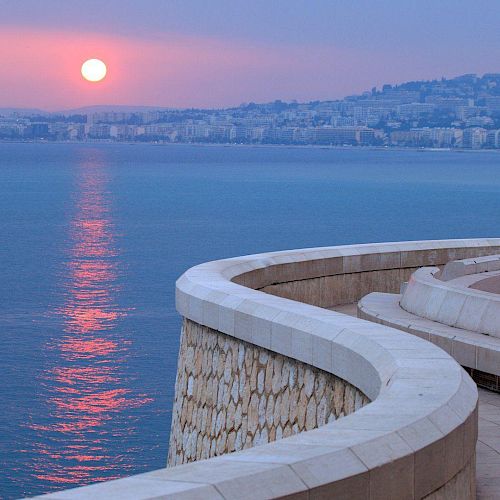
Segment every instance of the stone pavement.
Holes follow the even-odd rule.
[[[476,282],[470,285],[469,288],[496,294],[500,294],[500,275],[495,275]]]
[[[479,439],[477,445],[477,491],[478,499],[483,500],[500,500],[500,394],[495,393],[484,389],[479,389]]]

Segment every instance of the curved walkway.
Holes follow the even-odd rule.
[[[358,312],[358,317],[404,331],[437,345],[449,354],[462,366],[500,378],[500,338],[495,337],[437,322],[406,311],[400,305],[400,294],[373,292],[362,298],[357,304]],[[493,390],[499,387],[498,383],[494,382]]]
[[[478,389],[479,393],[479,420],[478,439],[476,451],[477,490],[478,500],[496,500],[500,499],[500,394],[495,393],[484,389]],[[356,317],[357,315],[357,304],[354,303],[335,307],[333,310]]]

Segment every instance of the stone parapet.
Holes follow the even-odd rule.
[[[413,273],[401,298],[400,305],[405,311],[438,323],[494,337],[500,339],[500,295],[471,288],[468,286],[482,279],[480,274],[471,274],[445,281],[435,277],[440,268],[434,267],[424,267]]]
[[[233,352],[240,344],[307,366],[326,382],[341,380],[346,388],[351,386],[372,401],[347,416],[272,442],[215,457],[123,479],[52,494],[52,498],[116,498],[126,495],[136,498],[347,498],[351,499],[422,498],[470,499],[475,497],[474,459],[477,436],[477,388],[465,371],[443,350],[424,340],[394,329],[320,308],[358,300],[367,293],[375,291],[394,292],[418,266],[442,265],[451,260],[499,253],[500,240],[474,240],[434,241],[344,246],[270,253],[224,260],[200,265],[187,271],[177,282],[176,295],[177,309],[195,334],[214,336],[224,345],[228,337],[234,339],[233,347],[223,348],[224,352]],[[182,406],[195,386],[188,380],[179,382],[177,400]],[[192,368],[184,368],[189,355],[183,349],[179,362],[179,373],[191,374]],[[180,457],[185,450],[183,434],[171,456]],[[226,440],[234,428],[225,415]],[[191,429],[193,433],[207,432],[202,422]],[[259,426],[259,440],[266,424],[265,419]],[[199,454],[197,436],[195,458]]]
[[[496,391],[500,391],[500,339],[475,332],[439,323],[408,312],[400,306],[401,295],[375,292],[362,298],[357,304],[358,317],[401,330],[417,336],[435,344],[452,356],[459,364],[468,369],[478,385]]]
[[[176,394],[170,439],[168,465],[172,466],[221,455],[274,441],[330,423],[359,409],[369,402],[368,398],[355,387],[332,374],[295,360],[239,340],[185,319],[183,327],[179,358],[179,370],[176,382]]]
[[[481,257],[458,260],[452,261],[446,264],[443,270],[436,277],[443,281],[447,281],[461,277],[473,274],[488,272],[500,271],[500,255],[490,255]]]

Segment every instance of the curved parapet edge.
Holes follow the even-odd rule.
[[[278,497],[311,498],[326,496],[333,498],[424,498],[439,494],[446,498],[474,498],[474,461],[477,436],[477,388],[468,375],[446,352],[424,340],[394,329],[253,289],[281,281],[388,268],[397,269],[439,264],[455,258],[499,252],[500,239],[433,241],[340,246],[253,255],[202,264],[187,271],[176,283],[176,306],[181,315],[196,323],[311,365],[340,377],[363,391],[373,402],[348,416],[319,428],[261,446],[211,459],[49,495],[54,498],[110,497],[133,491],[134,498],[174,497],[179,498],[274,498]]]
[[[471,258],[454,261],[452,261],[445,265],[441,273],[439,273],[439,279],[443,281],[447,281],[472,274],[488,272],[500,271],[500,255],[491,255],[475,258]]]
[[[374,292],[365,296],[358,302],[357,309],[358,317],[407,332],[434,343],[447,352],[462,366],[467,368],[478,385],[498,392],[500,388],[498,381],[500,377],[500,339],[464,329],[443,324],[418,316],[403,309],[400,304],[401,295],[397,294]]]
[[[470,288],[463,285],[459,285],[454,281],[443,281],[437,278],[438,268],[424,267],[414,272],[409,281],[401,298],[400,304],[405,311],[442,324],[500,338],[500,296],[495,294]]]

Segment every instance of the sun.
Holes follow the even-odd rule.
[[[104,79],[107,72],[107,68],[104,62],[98,59],[89,59],[84,62],[81,67],[81,73],[83,77],[88,81],[93,82],[98,82]]]

